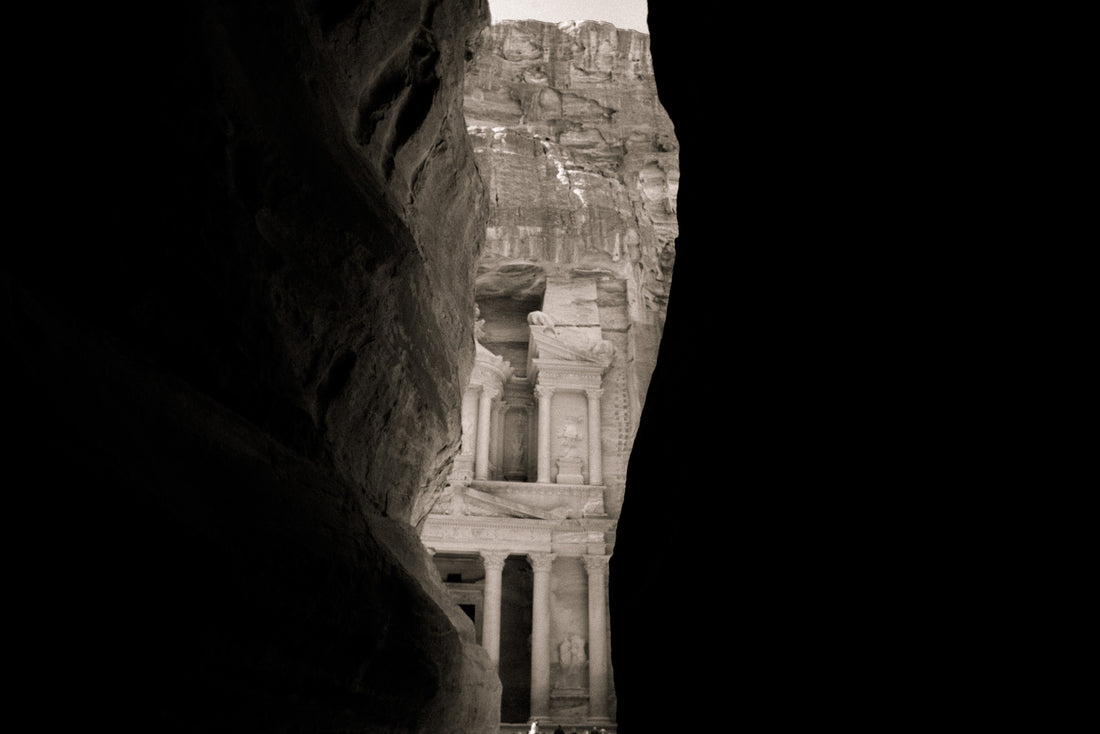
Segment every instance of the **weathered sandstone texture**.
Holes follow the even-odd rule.
[[[517,300],[546,292],[547,279],[557,282],[560,294],[570,281],[596,283],[599,323],[573,323],[568,303],[547,307],[561,324],[587,328],[598,325],[596,337],[612,340],[627,360],[631,409],[635,425],[655,362],[669,296],[677,233],[676,198],[679,178],[678,147],[673,127],[657,96],[648,35],[598,22],[553,24],[535,21],[501,21],[484,30],[466,78],[465,114],[478,165],[489,191],[489,218],[485,244],[478,264],[477,293],[479,299],[507,296]]]
[[[68,65],[41,85],[34,109],[37,169],[19,182],[42,196],[43,209],[22,212],[37,227],[35,240],[6,262],[1,283],[13,416],[20,430],[12,445],[32,495],[53,507],[22,516],[48,519],[38,536],[72,544],[43,578],[59,599],[48,606],[57,650],[38,650],[37,659],[59,662],[50,675],[83,725],[148,732],[492,732],[499,721],[499,682],[467,619],[446,599],[413,527],[440,485],[458,444],[460,395],[472,366],[475,265],[488,217],[486,193],[474,166],[462,111],[462,74],[489,13],[481,0],[354,2],[299,0],[206,0],[59,11],[50,37]],[[35,591],[20,598],[38,604],[49,598]]]

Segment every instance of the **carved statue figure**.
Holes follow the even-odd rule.
[[[562,666],[569,666],[573,664],[573,647],[570,640],[566,639],[561,642],[559,646],[559,658]]]
[[[546,331],[556,335],[555,325],[553,320],[547,313],[540,311],[533,311],[528,314],[527,321],[529,325],[534,325],[546,327]]]
[[[587,661],[585,651],[585,640],[575,635],[569,638],[572,650],[572,659],[574,664],[581,664]]]
[[[517,412],[513,420],[507,423],[510,432],[507,436],[507,443],[505,453],[506,471],[523,469],[527,453],[527,436],[528,426],[525,413]]]
[[[461,446],[461,453],[470,454],[474,452],[474,443],[475,439],[474,432],[474,416],[465,413],[461,418],[461,428],[462,432],[460,444]]]
[[[615,349],[614,344],[607,340],[599,340],[591,344],[587,349],[588,353],[598,360],[605,360],[609,361],[614,357]]]
[[[562,666],[565,667],[582,664],[587,661],[585,650],[585,640],[577,635],[573,635],[568,638],[563,640],[559,645],[559,658]]]
[[[475,315],[474,332],[475,340],[479,341],[479,342],[483,340],[485,336],[484,328],[485,320],[480,318],[480,307],[475,302]]]
[[[581,432],[581,419],[575,417],[565,418],[563,425],[559,428],[558,437],[560,442],[561,450],[560,456],[570,458],[576,457],[578,452],[577,449],[582,437]]]

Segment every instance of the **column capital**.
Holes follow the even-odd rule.
[[[556,388],[546,385],[538,384],[533,387],[533,391],[536,396],[541,399],[544,398],[548,399],[551,398]]]
[[[583,555],[582,560],[589,575],[596,573],[606,573],[609,565],[610,556],[606,555]]]
[[[491,400],[502,394],[502,386],[497,384],[493,384],[481,384],[481,394]]]
[[[551,570],[552,563],[555,555],[551,553],[539,552],[534,552],[526,554],[530,562],[532,569],[537,572],[543,571],[547,572]]]
[[[604,388],[586,388],[585,391],[586,394],[589,399],[599,399],[604,393]]]
[[[479,554],[482,560],[486,570],[502,570],[509,553],[501,551],[492,551],[480,550]]]

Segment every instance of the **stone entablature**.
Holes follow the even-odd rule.
[[[545,519],[560,519],[586,517],[606,517],[604,505],[604,487],[599,485],[515,482],[474,481],[469,485],[473,489],[488,493],[505,500],[523,505],[532,509],[545,511]]]
[[[602,386],[602,378],[608,366],[597,363],[582,363],[571,361],[540,358],[533,360],[533,367],[538,377],[538,386],[555,390],[568,390],[585,393],[591,390],[600,390]]]
[[[425,521],[421,537],[423,544],[435,552],[448,552],[467,553],[480,551],[499,551],[507,553],[552,552],[553,529],[546,521],[534,519],[489,517],[445,516],[429,515]]]
[[[555,524],[542,520],[519,518],[451,516],[430,515],[425,522],[421,537],[423,544],[434,553],[474,553],[492,551],[508,554],[538,553],[545,552],[563,556],[603,555],[607,553],[608,540],[616,521],[596,518],[563,521]]]

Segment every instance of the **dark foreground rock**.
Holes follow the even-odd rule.
[[[55,507],[21,516],[49,520],[32,535],[54,551],[33,553],[41,574],[25,597],[51,631],[34,657],[59,690],[49,714],[112,731],[486,732],[498,724],[500,686],[468,620],[446,601],[414,530],[416,508],[432,500],[458,441],[460,392],[473,363],[473,268],[485,231],[485,192],[473,164],[462,115],[463,66],[489,16],[483,2],[467,1],[368,3],[232,0],[53,9],[57,17],[20,27],[51,27],[55,54],[35,67],[27,96],[34,163],[20,180],[38,207],[23,209],[37,240],[9,259],[2,279],[10,384],[19,386],[12,417],[22,428],[11,447],[22,460],[29,497]]]

